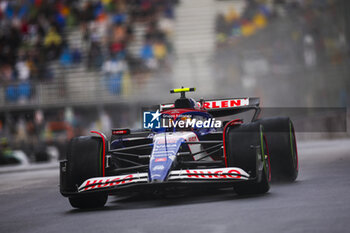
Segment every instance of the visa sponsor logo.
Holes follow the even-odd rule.
[[[164,170],[164,166],[162,165],[158,165],[152,168],[153,171]]]

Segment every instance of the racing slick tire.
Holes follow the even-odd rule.
[[[89,195],[79,196],[69,197],[69,201],[72,207],[81,209],[92,208],[98,208],[103,207],[106,203],[108,198],[107,194],[96,194],[94,195]]]
[[[102,176],[102,171],[103,167],[102,162],[102,146],[103,146],[101,138],[92,136],[83,136],[79,137],[76,137],[71,140],[69,144],[67,155],[67,186],[75,190],[86,180],[93,177],[98,177]],[[107,193],[99,193],[97,194],[88,194],[76,195],[69,197],[69,201],[72,207],[79,208],[92,208],[103,207],[107,200]]]
[[[227,165],[241,168],[249,173],[251,177],[255,177],[255,180],[237,182],[234,186],[235,192],[239,195],[262,194],[268,192],[270,187],[269,183],[270,179],[270,170],[269,157],[266,139],[264,138],[262,125],[258,123],[251,123],[231,126],[225,132],[228,137],[227,146]]]
[[[287,117],[277,117],[273,118],[262,119],[258,121],[264,126],[264,132],[266,136],[268,144],[270,155],[271,170],[272,176],[272,181],[292,182],[295,181],[298,175],[298,159],[296,139],[295,135],[294,128],[292,121]]]

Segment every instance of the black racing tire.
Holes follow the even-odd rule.
[[[298,161],[298,157],[296,140],[294,128],[292,121],[287,117],[276,117],[272,118],[262,119],[258,121],[264,126],[265,134],[267,139],[270,155],[271,170],[272,176],[272,181],[283,182],[291,182],[295,181],[298,175],[299,166]]]
[[[97,137],[89,136],[83,136],[79,137],[76,137],[71,140],[69,144],[67,155],[67,185],[71,190],[75,190],[86,180],[93,177],[98,177],[102,176],[102,172],[103,166],[102,161],[102,146],[103,146],[101,138]],[[103,193],[96,194],[91,194],[78,195],[69,197],[69,201],[73,208],[92,208],[103,207],[107,200],[107,194]]]
[[[92,195],[88,195],[80,196],[69,197],[69,201],[72,207],[82,209],[95,208],[99,208],[103,207],[106,203],[108,198],[108,195],[106,194],[96,194]]]
[[[227,165],[241,168],[250,174],[251,177],[255,177],[255,180],[237,182],[234,186],[235,192],[240,195],[262,194],[268,192],[270,186],[269,184],[270,178],[269,157],[266,145],[266,141],[264,138],[262,125],[258,123],[249,123],[231,127],[225,132],[228,137],[226,154],[227,158]],[[261,160],[257,162],[257,154],[259,159]],[[257,163],[261,165],[258,169]]]

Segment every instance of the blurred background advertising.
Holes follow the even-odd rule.
[[[188,95],[197,99],[255,96],[261,98],[262,107],[273,108],[274,115],[279,114],[279,108],[294,108],[303,109],[302,114],[295,117],[300,140],[349,136],[346,121],[349,117],[348,109],[350,94],[350,1],[346,0],[90,0],[14,0],[10,1],[0,0],[0,164],[29,163],[44,161],[54,161],[65,156],[67,142],[74,136],[88,135],[90,130],[99,130],[110,136],[110,128],[127,127],[134,129],[142,126],[142,107],[171,102],[177,97],[169,94],[169,89],[181,87],[196,87],[197,91]],[[329,122],[338,123],[340,114],[343,124],[336,130],[329,130]],[[337,111],[323,111],[308,115],[313,108],[332,109]],[[305,123],[317,125],[317,129]]]

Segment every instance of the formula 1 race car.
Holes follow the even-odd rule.
[[[172,89],[170,93],[180,93],[181,97],[171,104],[161,104],[157,111],[151,112],[144,112],[144,129],[135,132],[129,129],[112,129],[112,136],[110,142],[103,133],[92,131],[95,136],[82,136],[74,138],[70,141],[66,160],[60,162],[60,191],[63,196],[68,197],[71,205],[76,208],[91,208],[104,206],[109,194],[117,194],[125,192],[145,192],[164,191],[183,188],[192,188],[198,185],[218,185],[222,187],[233,187],[238,195],[260,194],[268,192],[271,178],[275,180],[294,181],[298,174],[298,164],[297,147],[293,125],[289,117],[279,117],[263,119],[257,119],[261,110],[259,106],[260,102],[259,98],[233,98],[196,101],[185,96],[186,92],[196,90],[193,88]],[[250,110],[254,112],[251,122],[244,123],[242,119],[233,119],[223,122],[215,119],[242,113]]]

